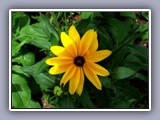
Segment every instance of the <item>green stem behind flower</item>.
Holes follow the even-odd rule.
[[[60,36],[61,31],[57,18],[54,12],[50,12],[50,13],[53,18],[54,23],[58,31],[58,32]]]

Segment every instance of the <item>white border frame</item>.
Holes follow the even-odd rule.
[[[149,9],[10,9],[9,12],[9,110],[12,111],[150,111],[151,109],[151,10]],[[11,25],[12,25],[11,16],[12,12],[19,12],[17,11],[28,12],[41,12],[39,11],[45,12],[50,11],[63,12],[80,11],[87,11],[108,12],[117,12],[121,11],[132,12],[130,11],[136,12],[141,11],[139,12],[148,11],[149,13],[149,41],[148,39],[149,45],[149,109],[12,109],[11,106],[11,96],[12,98],[11,89],[11,80],[12,72],[11,68],[12,68],[11,64],[12,60],[11,53],[11,44],[12,39],[11,34],[12,34]]]

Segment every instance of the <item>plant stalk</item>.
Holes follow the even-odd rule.
[[[58,32],[60,36],[61,31],[57,18],[54,12],[50,12],[50,13],[53,18],[54,23],[58,31]]]

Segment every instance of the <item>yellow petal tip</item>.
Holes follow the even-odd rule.
[[[80,93],[76,91],[76,92],[80,97],[82,93],[83,92]]]
[[[99,90],[102,90],[102,88],[101,86]]]
[[[66,33],[65,32],[61,32],[61,36],[66,35]]]
[[[73,92],[68,92],[72,95],[75,93]]]
[[[48,60],[49,59],[45,60],[45,63],[48,64]]]
[[[112,53],[112,51],[108,50],[110,56]]]

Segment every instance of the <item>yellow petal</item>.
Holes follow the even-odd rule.
[[[70,65],[70,67],[65,73],[62,78],[60,82],[60,85],[64,84],[62,85],[65,86],[65,85],[73,76],[76,72],[77,65],[76,67],[73,63],[71,67]]]
[[[83,67],[84,71],[84,72],[89,81],[94,85],[97,89],[102,90],[102,87],[99,79],[97,75],[96,75],[85,63]]]
[[[72,57],[67,51],[64,47],[60,46],[51,46],[50,49],[52,53],[58,56],[63,56]]]
[[[75,74],[73,76],[69,82],[69,91],[72,96],[75,92],[79,84],[80,78],[80,67],[77,67],[76,70]]]
[[[66,64],[73,63],[73,61],[74,63],[73,58],[67,57],[52,57],[54,58],[50,58],[45,61],[46,64],[51,65],[57,65]]]
[[[80,70],[80,81],[77,89],[76,92],[79,96],[82,94],[84,83],[84,74],[82,68]]]
[[[63,73],[67,70],[69,69],[69,67],[73,64],[65,64],[63,65],[55,65],[55,66],[50,68],[49,73],[53,75]]]
[[[98,41],[97,36],[97,32],[95,32],[94,35],[94,37],[89,48],[89,50],[91,53],[97,51],[98,47]]]
[[[73,57],[77,56],[77,50],[76,46],[74,42],[65,32],[61,32],[61,40],[63,45],[66,49]]]
[[[85,52],[86,53],[90,46],[94,38],[94,34],[95,36],[94,31],[95,30],[91,29],[87,31],[83,36],[80,42],[79,47],[79,52],[80,50],[79,55],[84,56]]]
[[[101,51],[97,51],[91,54],[84,55],[86,56],[84,57],[86,61],[97,62],[98,62],[108,57],[112,52],[109,50],[99,50]]]
[[[69,30],[69,36],[75,43],[77,47],[80,41],[80,36],[78,32],[75,27],[75,26],[72,25]]]
[[[84,63],[91,69],[92,69],[92,71],[96,74],[100,75],[101,76],[108,76],[110,74],[108,70],[107,70],[101,66],[95,63],[89,62]]]
[[[61,46],[51,46],[50,49],[53,54],[58,55],[64,52],[65,48]]]

